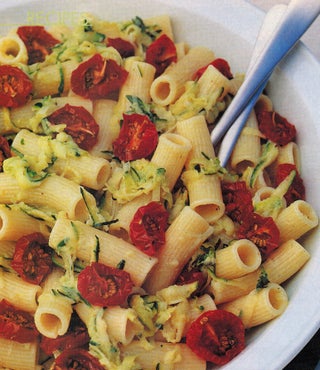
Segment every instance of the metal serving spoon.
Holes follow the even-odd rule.
[[[222,166],[225,166],[235,143],[242,129],[251,110],[266,84],[272,72],[276,66],[296,43],[309,27],[320,13],[320,0],[292,0],[281,17],[282,21],[272,24],[276,25],[276,29],[271,35],[262,50],[251,65],[244,81],[238,92],[214,129],[211,134],[211,141],[215,146],[242,113],[243,115],[236,125],[229,131],[227,139],[222,141],[221,149],[218,156]],[[264,27],[271,18],[269,15],[267,19],[264,23]],[[247,113],[247,117],[243,116]]]

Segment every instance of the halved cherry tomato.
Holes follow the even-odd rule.
[[[62,352],[56,359],[51,370],[77,370],[75,369],[82,370],[104,370],[106,367],[102,366],[98,359],[92,355],[86,350],[82,349],[69,349]]]
[[[65,130],[73,139],[77,145],[81,148],[86,150],[90,150],[96,144],[98,139],[99,127],[94,118],[84,107],[80,106],[74,106],[67,104],[66,105],[52,113],[48,118],[49,122],[53,124],[66,124]]]
[[[124,39],[120,38],[108,38],[107,41],[107,45],[115,48],[120,54],[122,58],[126,58],[134,55],[135,53],[134,45],[130,42]]]
[[[24,236],[17,240],[15,247],[15,251],[11,263],[11,267],[20,275],[23,280],[33,284],[40,284],[52,270],[53,265],[52,258],[52,251],[47,241],[41,233],[36,232]]]
[[[28,55],[28,65],[44,61],[47,55],[49,55],[52,51],[53,46],[61,42],[54,38],[51,34],[47,32],[43,26],[22,26],[17,28],[17,33],[24,43],[27,49]]]
[[[217,58],[207,65],[201,68],[194,74],[193,78],[194,80],[198,80],[202,75],[209,65],[211,65],[219,70],[226,78],[231,79],[233,78],[233,74],[232,74],[230,66],[226,60],[221,58]]]
[[[241,319],[232,313],[220,309],[205,312],[192,323],[186,335],[186,342],[192,351],[201,358],[217,365],[223,365],[227,363],[242,351],[245,346],[245,329]]]
[[[0,106],[11,108],[17,107],[25,104],[29,99],[33,88],[32,83],[28,76],[20,69],[17,67],[9,65],[0,65]]]
[[[145,115],[135,113],[133,114],[123,114],[123,121],[118,138],[113,143],[113,147],[114,155],[123,161],[129,161],[144,158],[152,154],[156,147],[158,142],[158,135],[155,124]]]
[[[131,279],[130,274],[123,270],[116,268],[97,262],[94,262],[85,268],[79,273],[77,286],[79,291],[83,298],[84,298],[91,304],[103,307],[115,305],[121,305],[125,302],[133,287],[133,283]]]
[[[86,327],[78,315],[74,313],[71,317],[69,328],[66,334],[59,336],[56,338],[41,337],[40,346],[43,351],[48,355],[52,355],[56,350],[61,352],[68,349],[81,348],[88,345],[90,338]]]
[[[175,63],[177,60],[177,54],[175,45],[173,41],[165,34],[163,34],[150,44],[146,51],[146,56],[145,58],[146,62],[152,65],[156,68],[156,77],[163,73],[166,68],[172,63]]]
[[[157,202],[151,202],[146,205],[139,208],[136,212],[130,224],[130,229],[129,233],[131,240],[134,245],[145,253],[153,257],[165,243],[165,234],[168,224],[167,224],[169,215],[167,211],[163,206],[163,205]]]
[[[3,136],[0,136],[0,172],[2,172],[3,168],[3,161],[8,158],[11,157],[11,153],[10,146],[7,139]]]
[[[38,338],[39,334],[34,323],[33,316],[29,313],[19,309],[12,305],[4,299],[0,303],[0,337],[7,339],[16,341],[20,343],[25,343],[32,342]]]
[[[103,58],[100,54],[96,54],[88,60],[80,64],[71,74],[71,88],[73,92],[83,97],[91,99],[108,98],[113,93],[117,92],[126,80],[128,72],[113,60]]]
[[[246,215],[253,212],[252,196],[249,190],[248,190],[244,181],[239,181],[232,183],[226,182],[222,182],[222,190],[223,200],[226,208],[225,209],[226,214],[234,221],[241,223]]]
[[[245,238],[251,240],[259,249],[263,260],[266,260],[270,253],[279,246],[280,232],[272,217],[264,217],[258,214],[253,212],[247,216],[243,222],[240,226],[237,232],[237,236],[240,240]]]
[[[257,115],[259,129],[266,138],[279,145],[285,145],[294,140],[296,135],[296,127],[292,124],[285,118],[276,112],[274,111],[260,111]]]
[[[289,205],[293,202],[300,199],[305,200],[306,198],[305,191],[305,187],[302,179],[295,165],[287,163],[283,163],[278,165],[276,173],[276,185],[279,185],[292,171],[296,172],[294,179],[285,195],[285,198],[287,202],[287,205]]]

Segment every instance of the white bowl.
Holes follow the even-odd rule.
[[[18,0],[2,0],[0,4],[1,19],[0,28],[0,35],[17,25],[35,23],[48,25],[62,21],[72,26],[82,12],[90,12],[106,19],[117,20],[130,19],[137,15],[142,18],[166,13],[172,18],[176,40],[185,40],[191,45],[205,45],[213,49],[216,55],[228,59],[233,72],[245,72],[256,37],[263,18],[263,12],[241,0],[129,0],[79,0],[75,1],[65,0],[46,1]],[[320,236],[318,228],[304,238],[302,243],[311,254],[311,259],[303,269],[285,285],[290,300],[288,308],[281,317],[250,332],[245,350],[222,369],[227,370],[273,370],[280,369],[290,362],[310,339],[320,326],[320,291],[319,287],[320,275]],[[301,149],[302,161],[302,174],[306,187],[307,199],[320,215],[320,153],[319,149],[320,121],[320,66],[316,60],[302,43],[299,43],[273,73],[268,90],[277,111],[288,118],[298,129],[298,143]]]

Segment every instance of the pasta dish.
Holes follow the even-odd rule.
[[[221,167],[209,135],[243,82],[244,75],[231,70],[228,61],[204,45],[193,46],[175,38],[171,19],[167,14],[145,19],[133,15],[132,19],[113,22],[85,13],[74,28],[64,26],[21,25],[0,37],[0,367],[6,369],[96,369],[206,369],[208,364],[225,365],[246,347],[246,332],[283,314],[290,301],[282,284],[299,271],[311,259],[300,238],[318,225],[317,213],[308,201],[302,177],[296,126],[275,109],[267,94],[261,95],[242,132],[226,167]]]

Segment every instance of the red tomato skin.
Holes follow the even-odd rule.
[[[125,271],[97,262],[94,262],[82,270],[78,276],[78,281],[77,286],[80,293],[88,302],[94,305],[102,307],[125,304],[127,298],[131,292],[133,287],[133,283],[131,279],[130,274]]]
[[[0,303],[0,337],[7,339],[16,341],[20,343],[29,343],[34,341],[38,338],[39,334],[36,328],[34,323],[33,316],[29,313],[22,310],[18,309],[12,305],[4,299]]]
[[[73,349],[78,348],[87,347],[90,340],[90,336],[89,335],[86,327],[77,315],[72,315],[70,325],[67,333],[54,339],[41,336],[40,347],[43,352],[50,356],[56,351],[60,351],[61,352],[68,349]]]
[[[196,291],[192,294],[195,295],[195,296],[201,294],[206,286],[208,281],[207,277],[203,272],[194,270],[189,271],[185,270],[183,270],[178,277],[175,284],[179,285],[183,285],[192,283],[197,282],[198,284]]]
[[[236,222],[241,223],[245,217],[253,212],[252,196],[250,190],[248,190],[244,181],[238,181],[233,183],[222,182],[222,191],[224,203],[226,207],[225,212],[232,220]]]
[[[163,34],[160,36],[150,44],[146,51],[145,61],[150,64],[156,68],[155,78],[156,77],[163,73],[166,68],[171,64],[177,62],[177,55],[176,48],[174,42],[165,34]]]
[[[245,347],[245,328],[240,318],[233,314],[224,310],[218,309],[216,310],[206,311],[191,324],[186,336],[186,343],[193,352],[201,358],[217,365],[223,365],[227,363],[242,351]]]
[[[73,92],[85,98],[91,99],[108,98],[112,93],[116,93],[124,83],[128,75],[127,71],[111,59],[105,60],[100,54],[96,54],[88,60],[80,64],[71,74],[71,88]]]
[[[3,161],[6,159],[11,157],[12,156],[11,153],[10,146],[7,139],[3,136],[0,136],[0,172],[4,171],[3,170]]]
[[[151,202],[144,206],[140,207],[136,212],[130,224],[129,234],[133,244],[139,249],[150,256],[154,256],[165,243],[165,233],[167,226],[169,214],[162,204],[155,202]]]
[[[252,241],[258,247],[262,257],[262,260],[265,261],[271,252],[279,246],[280,237],[280,233],[278,228],[275,223],[272,217],[264,217],[254,212],[247,216],[237,231],[237,236],[240,240],[246,238]]]
[[[105,367],[101,365],[98,359],[92,355],[86,350],[77,348],[78,349],[69,349],[64,351],[57,357],[53,366],[50,370],[70,370],[74,369],[99,370],[105,370]]]
[[[14,66],[8,65],[0,65],[0,106],[11,108],[18,107],[24,105],[30,98],[33,87],[32,83],[28,76],[19,68]]]
[[[114,155],[123,161],[130,161],[145,158],[152,154],[158,143],[158,135],[156,127],[152,121],[145,115],[135,113],[133,114],[123,114],[123,122],[117,139],[113,141],[113,147]]]
[[[15,250],[11,263],[11,267],[20,275],[22,279],[32,284],[40,284],[48,275],[52,271],[53,265],[51,254],[51,250],[48,245],[47,241],[41,233],[35,232],[36,233],[29,234],[22,237],[16,241]]]
[[[275,143],[281,146],[285,145],[294,140],[296,136],[296,130],[295,126],[291,124],[288,120],[276,112],[274,111],[260,111],[257,115],[258,125],[259,129],[266,138]]]
[[[75,142],[81,149],[88,150],[92,149],[96,144],[98,140],[99,126],[96,122],[94,118],[84,107],[80,106],[74,106],[67,104],[65,106],[55,111],[49,116],[48,115],[48,120],[53,124],[66,124],[65,132],[71,136]]]
[[[217,58],[207,65],[201,68],[194,74],[193,79],[194,80],[198,80],[202,75],[209,65],[211,65],[220,71],[226,78],[231,79],[233,78],[233,74],[232,74],[230,66],[226,60],[222,58]]]
[[[47,32],[43,26],[21,26],[17,28],[17,33],[24,43],[27,49],[28,55],[28,65],[44,61],[47,55],[49,55],[52,51],[52,47],[61,42],[54,38],[51,34]]]
[[[124,39],[120,38],[108,38],[107,41],[107,45],[115,48],[120,54],[122,58],[125,58],[136,55],[135,54],[135,52],[134,45],[130,42]]]
[[[278,165],[276,173],[276,185],[278,186],[292,171],[296,171],[295,177],[286,194],[285,193],[285,197],[287,204],[287,206],[297,200],[306,200],[305,187],[303,181],[295,165],[287,163],[283,163]]]

